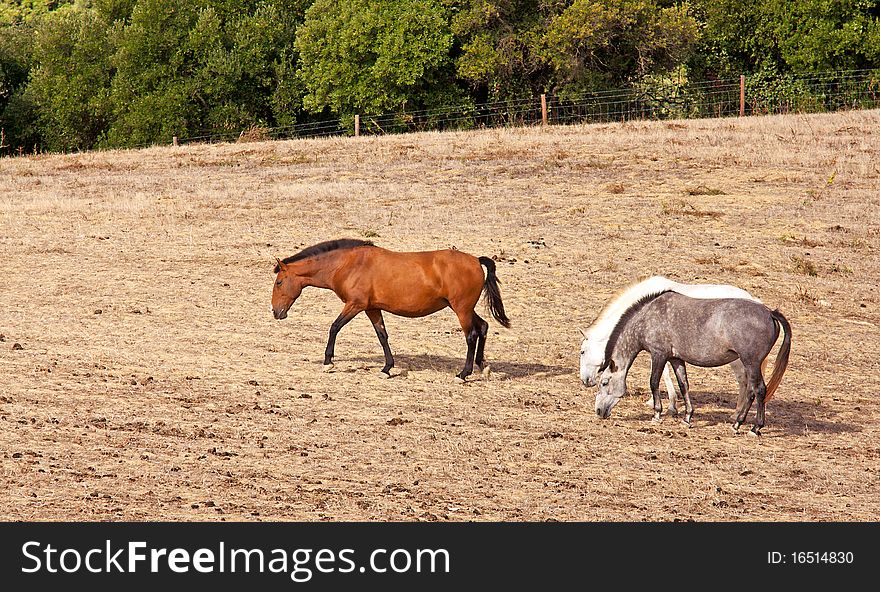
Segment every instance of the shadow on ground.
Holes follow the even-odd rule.
[[[413,371],[430,370],[441,372],[448,372],[452,377],[460,372],[464,365],[464,358],[429,355],[396,355],[395,360],[395,368],[400,369],[405,368]],[[577,369],[567,366],[502,362],[498,361],[488,361],[492,372],[505,374],[510,378],[522,378],[541,375],[548,376],[561,376],[569,374],[573,376],[577,375]],[[377,370],[382,368],[384,364],[384,359],[380,357],[364,357],[346,358],[337,356],[334,360],[335,363],[347,361],[375,365]],[[479,374],[479,370],[475,366],[474,375]]]
[[[796,402],[774,397],[766,406],[765,426],[783,430],[788,435],[802,435],[811,432],[835,434],[840,433],[857,433],[863,430],[857,425],[825,419],[818,419],[816,415],[827,415],[832,412],[823,405],[807,405],[801,402]],[[736,393],[697,392],[691,391],[691,399],[695,409],[694,421],[707,422],[711,424],[733,424],[736,410]],[[740,431],[744,432],[754,424],[756,406],[753,404]],[[629,395],[646,402],[649,393],[639,389]],[[664,391],[662,395],[664,422],[668,416],[668,401]],[[684,414],[684,405],[679,395],[677,403],[680,419]],[[649,406],[645,404],[646,413],[650,412]],[[713,405],[724,409],[710,409]]]

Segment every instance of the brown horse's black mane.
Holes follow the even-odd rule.
[[[343,249],[348,249],[363,246],[374,246],[373,242],[357,239],[352,239],[345,238],[322,242],[306,248],[294,255],[283,259],[281,263],[288,264],[328,252]],[[280,271],[280,266],[276,264],[273,272],[277,273]]]
[[[607,342],[604,356],[605,360],[603,365],[599,370],[601,373],[610,362],[612,354],[621,333],[629,320],[648,303],[662,295],[673,290],[667,289],[658,292],[647,294],[639,299],[627,308],[620,317],[609,337]]]

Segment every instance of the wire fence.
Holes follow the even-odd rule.
[[[868,109],[880,107],[880,70],[854,70],[822,73],[803,77],[788,77],[757,75],[695,82],[666,79],[641,81],[629,88],[570,95],[541,95],[488,103],[456,105],[442,108],[314,121],[279,127],[253,127],[230,130],[208,130],[191,137],[174,139],[175,143],[250,141],[258,140],[363,135],[378,135],[424,131],[444,131],[554,124],[594,123],[645,120],[712,118],[747,115],[830,112],[846,109]]]

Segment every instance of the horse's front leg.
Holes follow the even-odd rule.
[[[335,352],[335,341],[340,330],[358,314],[363,310],[363,308],[347,302],[341,313],[330,326],[328,341],[325,351],[324,366],[325,371],[329,371],[333,366],[332,362]]]
[[[650,386],[653,398],[654,408],[654,416],[652,421],[659,423],[661,421],[662,409],[662,403],[659,391],[659,385],[667,360],[665,356],[653,354],[651,358],[652,362],[650,381]]]
[[[676,394],[671,377],[668,364],[663,370],[662,379],[667,391],[670,409],[670,414],[677,415],[676,402]],[[646,401],[646,405],[653,407],[653,396],[650,396]]]

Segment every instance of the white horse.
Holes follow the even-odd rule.
[[[610,335],[623,313],[638,300],[647,295],[667,290],[671,290],[693,298],[707,299],[716,298],[734,298],[747,299],[760,303],[761,301],[746,291],[735,286],[723,284],[683,284],[661,276],[653,276],[627,288],[609,302],[589,328],[581,331],[584,338],[581,346],[580,359],[580,378],[584,385],[590,387],[597,384],[598,370],[603,366],[606,346]],[[676,414],[676,393],[669,371],[670,367],[668,363],[664,368],[662,376],[668,395],[670,413]],[[652,396],[646,404],[654,405]]]

